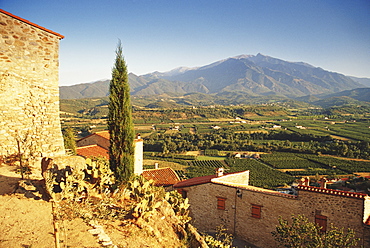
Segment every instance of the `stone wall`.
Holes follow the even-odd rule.
[[[187,197],[189,198],[190,206],[190,215],[193,219],[195,227],[202,231],[206,231],[215,232],[217,226],[224,225],[229,231],[234,230],[234,214],[233,207],[235,199],[235,188],[211,183],[206,183],[208,184],[203,184],[185,188],[184,189],[187,193]],[[225,203],[225,210],[217,209],[217,197],[226,198]]]
[[[279,215],[285,219],[290,220],[292,215],[305,215],[311,222],[315,222],[315,215],[319,214],[327,217],[327,227],[330,228],[331,222],[337,227],[351,228],[354,229],[357,235],[362,241],[361,245],[367,247],[369,239],[369,226],[364,225],[365,220],[369,217],[368,203],[370,197],[359,194],[346,195],[346,193],[332,194],[330,190],[322,189],[306,190],[300,189],[298,196],[283,194],[251,186],[241,187],[237,187],[222,185],[215,183],[207,183],[183,188],[187,193],[191,207],[190,211],[194,221],[193,225],[201,231],[214,232],[217,226],[223,225],[233,234],[261,248],[268,247],[278,247],[271,233],[277,229]],[[261,212],[260,218],[252,217],[252,205],[260,206]],[[225,210],[217,209],[217,197],[225,198]]]
[[[278,224],[278,219],[280,215],[285,219],[290,219],[292,214],[296,214],[299,213],[300,203],[298,199],[294,197],[285,197],[281,194],[272,194],[256,191],[242,189],[242,197],[237,199],[236,208],[236,213],[237,225],[234,233],[238,236],[243,237],[249,242],[261,247],[277,247],[277,245],[271,233],[271,232],[276,231],[276,227]],[[252,217],[252,204],[260,206],[261,210],[261,217],[259,218]]]
[[[59,90],[58,86],[59,78],[58,74],[59,66],[59,41],[63,36],[1,10],[0,15],[0,145],[0,155],[7,155],[18,153],[17,140],[23,154],[34,158],[59,156],[65,154],[59,115]]]

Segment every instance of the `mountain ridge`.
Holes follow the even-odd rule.
[[[179,67],[166,72],[155,72],[139,76],[132,73],[129,74],[129,79],[131,91],[131,95],[155,95],[167,93],[175,93],[180,94],[195,93],[216,94],[224,92],[240,92],[254,96],[278,95],[290,98],[294,98],[312,95],[319,95],[332,94],[347,90],[366,87],[365,85],[351,78],[339,73],[327,71],[321,68],[313,66],[304,62],[290,62],[257,53],[257,55],[240,55],[220,60],[204,66],[196,67]],[[109,87],[109,80],[91,83],[60,87],[60,95],[61,99],[70,99],[94,97],[103,97],[108,95]]]

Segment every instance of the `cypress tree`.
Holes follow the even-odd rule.
[[[132,110],[130,98],[130,90],[126,63],[122,54],[122,46],[120,40],[116,50],[116,57],[114,66],[112,70],[112,78],[110,82],[110,96],[108,120],[108,125],[110,137],[110,146],[109,150],[110,160],[110,167],[115,174],[118,182],[127,181],[134,172],[134,137],[135,135],[132,118]]]

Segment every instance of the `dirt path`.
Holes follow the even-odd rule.
[[[51,248],[55,247],[54,229],[53,222],[52,207],[51,202],[43,200],[41,194],[33,190],[25,190],[18,187],[19,183],[22,183],[20,175],[14,172],[15,166],[0,166],[0,248],[23,248],[27,247],[38,248]],[[69,247],[103,247],[97,241],[95,237],[87,231],[92,228],[80,219],[76,219],[72,221],[60,221],[60,231],[62,243],[60,248]],[[36,173],[32,179],[40,177]]]
[[[0,247],[54,247],[53,227],[52,222],[51,204],[41,200],[37,201],[33,199],[29,199],[21,195],[5,195],[0,197],[1,226],[0,227]]]

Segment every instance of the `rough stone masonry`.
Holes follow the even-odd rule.
[[[18,147],[24,155],[34,158],[61,156],[65,154],[59,116],[59,90],[58,86],[59,78],[59,42],[64,36],[39,26],[5,11],[0,9],[0,155],[18,154]]]

